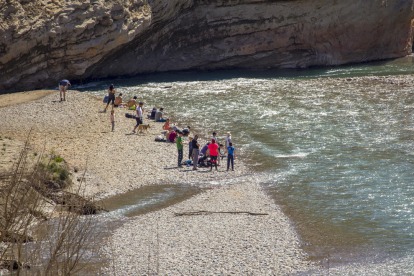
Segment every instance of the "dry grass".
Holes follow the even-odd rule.
[[[70,185],[69,173],[62,160],[52,156],[47,164],[41,162],[42,156],[40,155],[36,164],[33,168],[29,168],[27,161],[29,145],[28,139],[12,169],[0,175],[0,268],[9,269],[12,275],[71,275],[82,270],[81,262],[86,263],[85,249],[91,241],[92,217],[83,214],[93,214],[99,209],[94,203],[74,193],[65,192],[64,189]],[[36,240],[32,236],[33,226],[48,218],[41,232],[36,234]],[[50,213],[44,212],[47,208],[52,209]],[[56,163],[63,163],[57,166]]]

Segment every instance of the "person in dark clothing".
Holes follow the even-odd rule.
[[[193,170],[197,170],[198,159],[199,153],[199,146],[200,146],[198,142],[197,143],[198,135],[195,135],[193,140],[192,141],[192,149],[193,166]]]
[[[157,110],[154,106],[153,110],[152,110],[150,115],[148,115],[146,116],[150,119],[155,119],[155,115],[157,112]]]
[[[108,89],[108,95],[109,95],[107,104],[104,110],[104,112],[106,112],[107,108],[112,101],[112,110],[114,110],[114,106],[116,90],[115,91],[114,86],[115,85],[111,84]]]

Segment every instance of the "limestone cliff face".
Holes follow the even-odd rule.
[[[87,68],[91,66],[113,51],[131,41],[151,23],[151,11],[149,6],[144,4],[143,0],[82,0],[78,1],[66,0],[0,0],[0,94],[13,91],[38,88],[50,85],[56,85],[61,78],[77,79],[81,78]]]
[[[5,8],[0,8],[3,18],[0,27],[0,89],[9,91],[35,88],[56,83],[62,78],[76,79],[97,78],[144,73],[192,69],[199,70],[222,68],[303,68],[315,65],[335,65],[398,57],[411,53],[412,39],[413,0],[225,0],[144,0],[121,0],[117,1],[101,0],[67,1],[9,1]],[[29,7],[35,2],[43,3],[44,7],[36,13]]]

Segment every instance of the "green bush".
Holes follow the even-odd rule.
[[[51,161],[53,161],[57,163],[59,163],[63,162],[63,158],[59,157],[56,157],[56,158]]]

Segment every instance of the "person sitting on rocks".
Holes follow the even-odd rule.
[[[173,128],[174,131],[177,132],[181,132],[181,131],[178,127],[174,125]]]
[[[208,147],[210,143],[209,141],[205,146],[201,149],[200,154],[206,155]]]
[[[134,106],[136,106],[136,101],[137,97],[135,95],[132,100],[131,98],[125,105],[125,107],[130,108]]]
[[[177,136],[177,133],[173,130],[172,130],[169,135],[169,141],[173,143]]]
[[[122,106],[122,93],[120,93],[115,99],[114,103],[114,107],[117,107]]]
[[[151,112],[151,114],[149,114],[146,116],[150,119],[155,119],[155,116],[157,112],[157,108],[156,110],[155,106]]]
[[[163,113],[163,108],[161,107],[159,111],[156,112],[155,117],[155,121],[158,122],[166,122],[166,119],[163,119],[162,114],[163,116],[162,111]]]
[[[163,130],[167,130],[167,132],[170,127],[170,122],[169,118],[167,118],[165,124],[163,126]]]
[[[167,131],[165,133],[166,140],[169,141],[169,138],[170,134],[173,130],[172,126],[171,128],[170,126]]]
[[[182,130],[183,134],[183,136],[188,136],[190,133],[190,126],[188,126]]]

